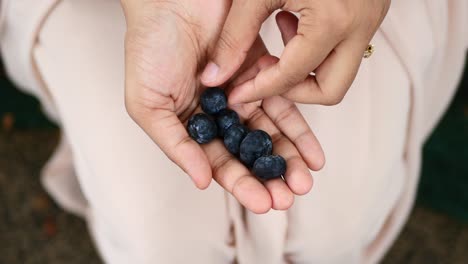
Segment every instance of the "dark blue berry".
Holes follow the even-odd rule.
[[[255,161],[262,156],[266,156],[271,155],[273,146],[272,145],[272,140],[270,136],[265,132],[260,130],[256,130],[247,134],[243,141],[241,142],[240,149],[240,159],[243,163],[249,167],[252,167]]]
[[[235,155],[239,155],[240,145],[241,143],[249,131],[249,129],[245,126],[241,124],[235,124],[230,127],[226,131],[224,135],[224,144],[229,152]]]
[[[217,127],[215,122],[207,115],[203,113],[198,113],[190,118],[188,122],[188,132],[191,138],[193,138],[197,143],[202,144],[207,143],[214,139],[217,135]]]
[[[227,99],[223,89],[217,88],[208,88],[201,94],[200,101],[201,107],[204,112],[210,115],[214,115],[227,108]]]
[[[270,156],[265,156],[258,158],[255,162],[253,166],[253,172],[257,177],[261,179],[266,180],[277,178],[285,174],[286,170],[286,162],[284,158],[276,155]]]
[[[223,137],[227,129],[231,126],[235,124],[240,124],[240,120],[238,114],[234,111],[229,109],[225,109],[221,111],[216,115],[216,121],[218,128],[218,136]]]

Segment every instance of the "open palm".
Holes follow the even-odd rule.
[[[189,137],[184,124],[193,113],[199,110],[198,101],[199,95],[204,89],[199,80],[200,73],[205,65],[210,51],[216,45],[230,2],[216,0],[202,1],[195,5],[191,0],[183,1],[142,1],[139,5],[132,1],[123,1],[128,27],[126,38],[126,106],[130,115],[167,155],[173,161],[181,167],[192,179],[198,188],[206,188],[213,178],[224,188],[236,197],[240,203],[253,212],[262,213],[272,209],[287,209],[293,204],[294,194],[306,194],[312,186],[312,178],[308,169],[320,169],[324,161],[320,146],[294,103],[278,96],[247,104],[232,106],[250,128],[266,130],[274,139],[274,152],[281,155],[287,160],[288,168],[285,177],[286,182],[281,179],[272,180],[263,184],[253,177],[247,168],[227,151],[219,139],[205,145],[199,145]],[[250,51],[244,64],[230,83],[236,85],[252,78],[262,69],[276,62],[268,53],[259,37]]]

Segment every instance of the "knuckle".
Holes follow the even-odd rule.
[[[191,137],[187,136],[186,137],[182,137],[175,142],[174,147],[173,147],[167,150],[168,154],[171,154],[173,157],[176,152],[177,154],[176,150],[177,150],[182,146],[186,145],[193,142],[193,140]],[[173,125],[174,126],[178,125],[178,123]],[[155,140],[157,140],[156,138]]]
[[[263,7],[266,12],[270,12],[275,10],[282,5],[282,1],[280,0],[268,0],[263,2]],[[263,1],[258,1],[258,2],[262,2]]]
[[[236,195],[237,195],[238,191],[236,190],[238,190],[247,184],[249,179],[249,176],[245,175],[236,179],[232,185],[228,190],[231,194]]]
[[[328,31],[329,27],[329,23],[327,23],[328,19],[329,19],[327,15],[322,15],[314,10],[310,10],[308,9],[301,12],[302,16],[299,21],[298,34],[303,34],[306,38],[310,32],[322,33],[324,34],[330,31]]]
[[[280,60],[278,66],[278,75],[279,77],[280,75],[282,84],[286,87],[293,87],[305,79],[303,78],[297,74],[291,71],[291,68],[286,65]]]
[[[215,158],[212,163],[212,167],[214,174],[221,174],[222,176],[221,170],[227,166],[231,161],[232,163],[232,158],[229,154],[225,153]]]
[[[270,136],[272,140],[273,145],[279,145],[283,143],[283,144],[287,142],[288,141],[284,135],[279,131],[274,131],[274,133],[271,133]]]
[[[283,122],[287,123],[288,119],[297,111],[297,108],[295,104],[294,103],[290,103],[288,106],[275,117],[273,119],[274,123],[279,124],[283,123]]]
[[[264,113],[260,108],[256,108],[256,110],[255,110],[249,114],[246,120],[246,124],[248,125],[252,124],[259,123],[261,119],[265,117],[264,114]]]
[[[283,81],[286,87],[292,87],[296,85],[299,81],[297,77],[291,74],[284,74]]]
[[[239,49],[240,45],[238,40],[234,37],[229,28],[225,28],[218,41],[218,46],[220,50],[230,50],[235,51]]]
[[[345,3],[338,3],[336,4],[330,5],[319,8],[305,9],[307,10],[302,11],[303,15],[300,21],[300,31],[310,31],[322,34],[330,34],[331,31],[335,35],[341,36],[352,29],[357,23],[357,18],[353,9],[349,8]]]
[[[169,96],[166,96],[152,88],[140,83],[127,82],[125,85],[125,90],[124,103],[126,111],[131,118],[137,123],[141,125],[141,124],[145,123],[145,119],[152,113],[157,110],[175,111],[175,107],[173,99]]]
[[[335,5],[331,5],[327,10],[325,10],[319,14],[317,14],[319,22],[320,27],[326,32],[333,32],[340,36],[347,32],[352,28],[355,23],[355,16],[353,11],[344,4],[340,3]]]
[[[353,13],[347,10],[346,11],[343,7],[336,11],[337,12],[335,22],[335,26],[337,30],[341,32],[345,32],[349,30],[352,26],[354,23],[354,17]]]
[[[288,194],[282,194],[280,197],[275,199],[273,207],[277,210],[286,210],[290,208],[294,202],[294,196],[290,193],[286,193]]]

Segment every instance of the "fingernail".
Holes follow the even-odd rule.
[[[208,82],[210,83],[215,82],[219,71],[219,66],[212,62],[209,62],[206,67],[202,75],[202,79],[204,82]]]

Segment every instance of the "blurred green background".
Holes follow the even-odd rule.
[[[419,189],[417,202],[435,209],[445,212],[462,220],[468,222],[468,67],[465,66],[464,76],[456,94],[448,110],[432,134],[426,142],[423,151],[423,157],[422,176]]]

